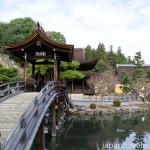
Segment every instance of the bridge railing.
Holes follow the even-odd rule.
[[[5,99],[9,97],[19,93],[19,92],[24,90],[24,82],[22,81],[18,81],[14,82],[10,82],[3,84],[0,85],[0,104]]]
[[[2,145],[2,149],[0,150],[24,150],[26,145],[27,146],[29,147],[29,148],[26,149],[30,149],[30,147],[31,146],[37,131],[48,107],[53,101],[56,95],[57,95],[56,90],[56,82],[51,82],[47,84],[41,91],[33,100],[24,113],[21,117],[19,121],[16,126],[5,141]]]

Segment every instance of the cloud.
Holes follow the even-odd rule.
[[[133,57],[136,51],[141,51],[143,58],[146,62],[146,63],[150,63],[149,57],[148,57],[150,46],[149,38],[150,28],[150,0],[128,0],[124,1],[116,0],[70,0],[33,0],[32,2],[28,0],[1,0],[1,6],[0,15],[1,21],[6,22],[19,17],[30,17],[34,20],[42,23],[45,30],[48,31],[52,31],[61,32],[67,38],[67,43],[76,45],[74,47],[85,47],[90,44],[93,48],[97,48],[99,42],[103,42],[107,50],[109,50],[109,46],[112,44],[114,48],[114,51],[116,51],[118,46],[121,46],[123,53],[127,56]]]

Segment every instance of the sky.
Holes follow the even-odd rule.
[[[110,45],[113,45],[113,49],[116,53],[118,47],[121,47],[122,51],[126,57],[129,56],[134,57],[136,52],[141,51],[142,57],[146,64],[150,64],[150,6],[150,0],[0,0],[1,7],[0,8],[0,21],[8,23],[11,20],[18,18],[31,17],[35,22],[39,21],[43,27],[45,31],[52,31],[61,32],[65,37],[68,44],[73,44],[75,48],[84,48],[88,45],[96,49],[100,42],[104,44],[107,51],[109,50]]]

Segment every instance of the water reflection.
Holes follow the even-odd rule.
[[[116,150],[122,150],[120,149],[128,150],[132,150],[136,149],[141,150],[150,150],[150,117],[149,113],[145,114],[133,113],[135,114],[128,114],[105,116],[95,116],[91,117],[87,116],[74,116],[66,118],[63,129],[62,128],[58,131],[59,133],[59,137],[50,139],[48,136],[46,139],[47,143],[46,145],[47,149],[52,150],[109,150],[107,149]]]

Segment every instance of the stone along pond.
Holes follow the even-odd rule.
[[[60,135],[56,138],[50,138],[48,134],[46,134],[46,149],[51,150],[123,150],[150,150],[150,113],[148,112],[144,113],[140,112],[135,112],[137,113],[114,114],[113,115],[85,116],[77,115],[79,116],[71,116],[65,117],[65,120],[63,128],[59,131],[58,135]]]

